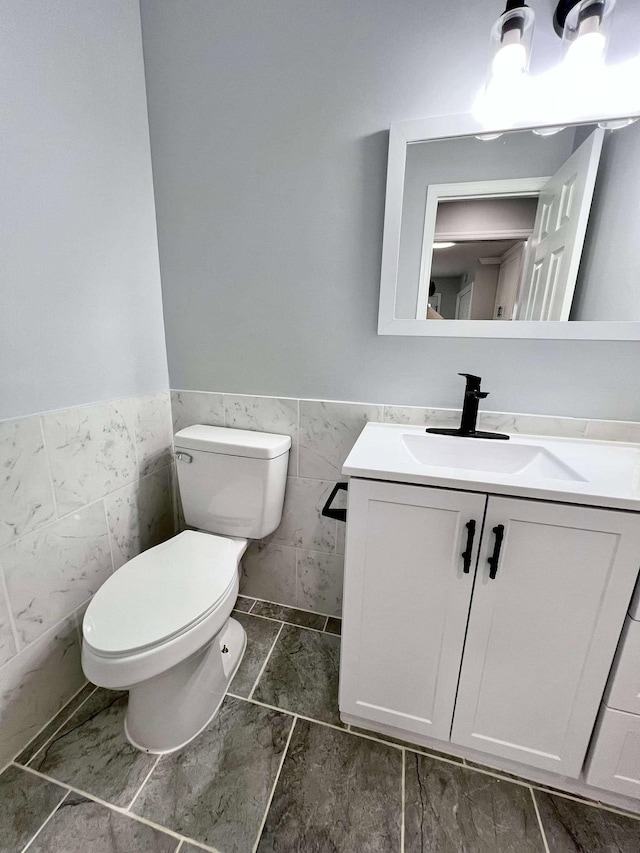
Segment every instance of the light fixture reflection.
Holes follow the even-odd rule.
[[[533,129],[533,133],[537,135],[542,137],[546,137],[554,135],[567,128],[564,126],[547,126],[545,127],[538,127]]]
[[[451,248],[457,244],[454,242],[448,242],[434,242],[431,247],[435,250],[440,249],[444,249]]]

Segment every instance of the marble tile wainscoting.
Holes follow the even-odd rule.
[[[288,479],[282,523],[278,530],[261,542],[252,544],[243,558],[242,594],[333,616],[341,615],[345,524],[321,516],[321,510],[335,482],[344,479],[340,468],[367,421],[426,426],[459,426],[461,411],[456,409],[412,407],[243,395],[229,393],[171,390],[174,430],[197,423],[265,431],[290,435],[292,439]],[[640,423],[483,411],[480,416],[480,429],[547,436],[640,442]],[[178,508],[178,525],[185,525]]]
[[[0,766],[10,759],[85,683],[80,663],[80,625],[88,601],[110,574],[135,555],[173,535],[174,527],[171,492],[172,438],[169,392],[52,412],[0,423]]]

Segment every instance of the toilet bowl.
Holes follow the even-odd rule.
[[[261,539],[276,529],[281,519],[291,438],[286,436],[195,424],[175,434],[177,470],[186,523],[199,530],[187,530],[133,558],[113,574],[98,591],[88,606],[83,622],[82,667],[88,679],[99,686],[130,691],[124,729],[128,739],[135,747],[150,753],[172,752],[192,740],[215,716],[246,648],[246,634],[241,624],[230,616],[239,591],[240,561],[250,539]]]
[[[129,690],[129,701],[125,724],[127,737],[133,745],[146,752],[163,753],[179,748],[194,737],[214,716],[242,657],[246,642],[245,630],[230,615],[238,593],[240,560],[248,541],[193,531],[185,531],[176,537],[137,556],[116,572],[99,590],[87,609],[83,622],[82,664],[85,674],[94,683],[107,688]]]

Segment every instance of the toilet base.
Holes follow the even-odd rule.
[[[230,617],[225,625],[208,645],[166,672],[131,688],[125,722],[125,734],[131,744],[142,752],[161,754],[172,752],[186,745],[202,731],[216,715],[228,687],[242,659],[246,646],[246,634],[242,625]]]

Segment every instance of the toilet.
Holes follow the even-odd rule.
[[[106,688],[130,691],[124,729],[130,743],[142,751],[160,754],[176,750],[194,738],[215,715],[244,653],[247,637],[241,624],[230,616],[239,591],[240,562],[250,539],[259,539],[276,530],[281,520],[291,439],[287,436],[196,424],[175,433],[176,464],[185,522],[191,528],[129,560],[102,585],[88,606],[83,622],[82,666],[85,674],[92,683]]]

